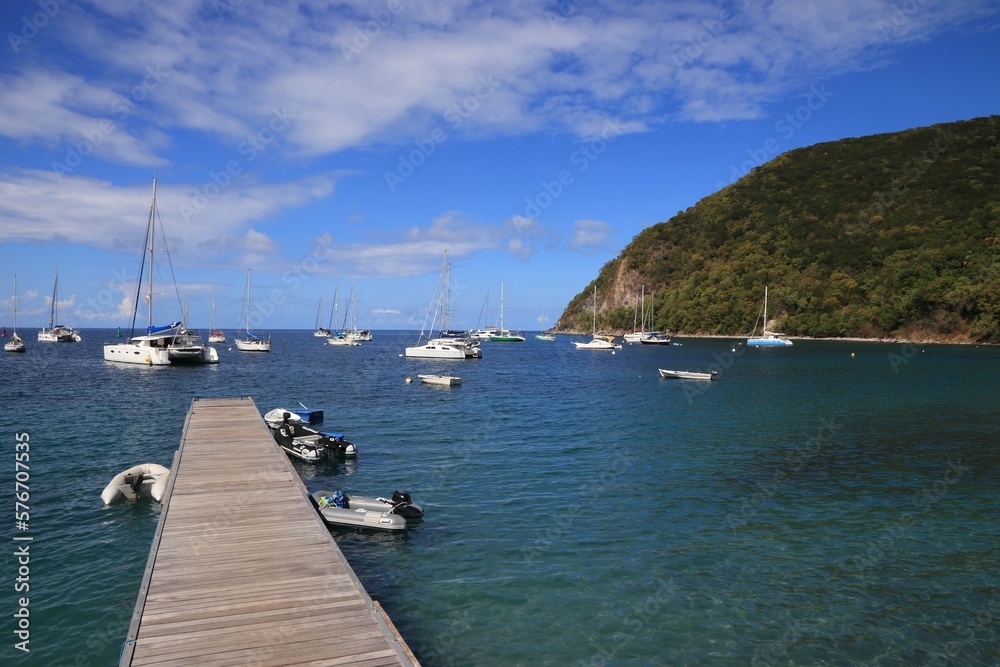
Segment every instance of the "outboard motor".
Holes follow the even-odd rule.
[[[392,501],[393,507],[391,511],[393,513],[399,515],[408,520],[422,518],[424,513],[421,507],[412,503],[411,497],[409,493],[398,491],[394,491],[392,495]]]
[[[125,476],[124,482],[131,490],[136,498],[139,498],[144,480],[145,476],[141,473],[133,476]]]

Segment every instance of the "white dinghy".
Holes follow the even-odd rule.
[[[106,506],[126,499],[132,500],[151,496],[154,500],[160,501],[164,494],[169,480],[170,470],[164,466],[153,463],[146,463],[131,467],[115,476],[102,492],[101,497]]]
[[[711,380],[716,380],[718,373],[715,369],[710,372],[699,372],[685,371],[662,369],[658,369],[662,378],[669,379]]]

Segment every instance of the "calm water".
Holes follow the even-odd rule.
[[[424,522],[404,536],[335,532],[337,541],[372,597],[381,601],[423,665],[996,665],[1000,660],[1000,474],[997,444],[1000,419],[1000,349],[799,341],[789,350],[732,350],[732,340],[688,340],[672,348],[628,346],[616,353],[576,351],[565,336],[556,342],[485,343],[483,360],[459,362],[411,361],[399,356],[416,333],[375,332],[376,341],[357,348],[328,348],[308,332],[276,332],[271,355],[244,354],[219,346],[223,362],[215,367],[169,368],[126,367],[102,362],[100,346],[112,332],[90,330],[82,344],[36,344],[25,355],[0,357],[3,460],[0,488],[14,506],[15,434],[30,433],[30,529],[20,533],[10,510],[3,524],[3,665],[114,665],[127,629],[159,512],[152,500],[103,508],[99,494],[114,473],[141,462],[171,463],[193,397],[251,396],[261,410],[301,403],[326,410],[325,426],[344,431],[361,449],[357,463],[325,466],[296,465],[307,485],[374,496],[405,489],[428,511]],[[16,593],[15,535],[30,536],[30,593]],[[15,614],[21,594],[30,596],[30,654],[15,650]],[[657,367],[704,371],[712,364],[721,371],[716,383],[660,380]],[[422,371],[463,376],[463,386],[449,389],[404,382]]]

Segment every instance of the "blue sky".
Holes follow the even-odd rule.
[[[253,301],[269,304],[258,330],[313,327],[321,295],[328,307],[338,286],[342,305],[355,280],[359,327],[420,329],[447,249],[452,265],[453,327],[476,327],[488,290],[494,322],[503,280],[507,327],[542,329],[644,228],[671,217],[768,159],[798,146],[998,113],[999,7],[993,0],[883,0],[684,2],[417,2],[406,0],[337,3],[234,0],[182,0],[160,3],[41,1],[4,3],[0,11],[4,48],[0,71],[0,322],[10,326],[12,277],[18,275],[19,330],[46,324],[56,266],[60,275],[60,319],[79,328],[128,325],[154,176],[178,292],[188,298],[191,326],[207,328],[213,284],[220,327],[238,326],[248,267],[253,267]],[[178,318],[179,306],[171,286],[169,296],[155,298],[159,323]]]

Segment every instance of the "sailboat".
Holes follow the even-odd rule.
[[[246,338],[236,338],[235,344],[238,350],[254,352],[270,352],[271,342],[270,338],[265,339],[251,332],[250,328],[251,306],[251,269],[247,268],[247,275],[246,298]]]
[[[13,306],[13,332],[10,340],[5,343],[4,350],[8,352],[22,353],[26,351],[26,347],[22,338],[18,335],[17,330],[17,281],[15,274],[14,279]]]
[[[314,332],[314,337],[318,337],[325,338],[329,337],[331,333],[330,329],[321,325],[321,321],[323,310],[323,299],[321,294],[319,301]]]
[[[213,283],[212,290],[211,317],[211,332],[208,338],[208,343],[226,343],[225,333],[217,328],[216,311],[215,286]]]
[[[547,342],[554,342],[556,339],[554,333],[543,332],[535,335],[535,339],[540,341]],[[545,315],[545,311],[543,307],[541,315],[538,321],[543,324],[549,322]]]
[[[148,248],[143,248],[132,321],[132,332],[134,332],[143,273],[147,249],[149,268],[147,291],[142,296],[148,308],[146,334],[131,336],[124,342],[104,344],[104,359],[113,362],[155,366],[178,364],[216,364],[219,360],[217,349],[204,344],[198,335],[186,329],[183,319],[165,326],[153,326],[153,272],[157,212],[156,203],[156,180],[154,177],[152,199],[146,234]],[[165,236],[161,233],[165,245]]]
[[[672,345],[672,340],[670,334],[652,330],[648,331],[644,331],[640,337],[640,343],[644,345]],[[655,296],[655,292],[651,294],[651,300],[649,318],[649,325],[651,329],[655,326],[654,312]]]
[[[335,290],[334,303],[334,307],[331,314],[330,333],[325,344],[335,347],[347,347],[360,346],[360,342],[348,335],[347,325],[347,321],[349,314],[349,308],[345,312],[345,317],[339,332],[334,333],[333,329],[334,317],[338,312],[339,304],[338,296],[339,292],[339,287]]]
[[[37,336],[38,342],[81,342],[82,339],[78,331],[57,323],[58,319],[57,313],[58,293],[58,267],[57,265],[53,292],[48,327],[43,327]]]
[[[450,266],[447,260],[447,251],[445,251],[441,276],[439,282],[441,288],[440,292],[435,288],[417,343],[405,348],[405,356],[409,358],[454,359],[481,358],[482,354],[478,341],[458,335],[448,330],[449,308],[449,295]],[[436,338],[431,337],[439,316],[441,324]],[[433,309],[434,314],[429,328],[425,325]],[[438,299],[435,307],[435,295]]]
[[[614,338],[609,336],[598,336],[596,333],[596,315],[597,301],[596,286],[595,284],[593,298],[593,325],[592,340],[588,342],[581,342],[573,341],[574,346],[578,349],[593,350],[610,350],[621,349],[622,346],[614,344]]]
[[[746,344],[751,347],[786,347],[794,345],[791,341],[786,339],[783,334],[767,331],[767,286],[765,286],[765,297],[763,307],[763,322],[762,333],[760,337],[754,337],[752,333]]]
[[[504,328],[504,286],[502,281],[501,286],[501,290],[499,316],[497,329],[494,333],[490,335],[490,340],[496,342],[523,342],[526,338],[518,332],[508,330]]]
[[[486,340],[490,340],[491,336],[496,334],[497,330],[496,326],[485,324],[488,320],[489,296],[489,290],[487,289],[486,295],[483,307],[478,321],[476,330],[469,332],[472,339],[481,341]],[[479,328],[480,323],[484,324],[484,328]]]
[[[625,342],[632,343],[640,343],[642,338],[645,333],[645,321],[646,323],[645,309],[644,284],[641,288],[641,297],[636,303],[634,311],[633,324],[633,331],[623,336]]]
[[[352,279],[352,287],[347,314],[345,314],[345,327],[341,333],[349,340],[357,342],[364,341],[372,341],[371,330],[357,329],[357,314],[355,282]],[[350,327],[346,328],[346,325],[349,317],[350,323]]]

